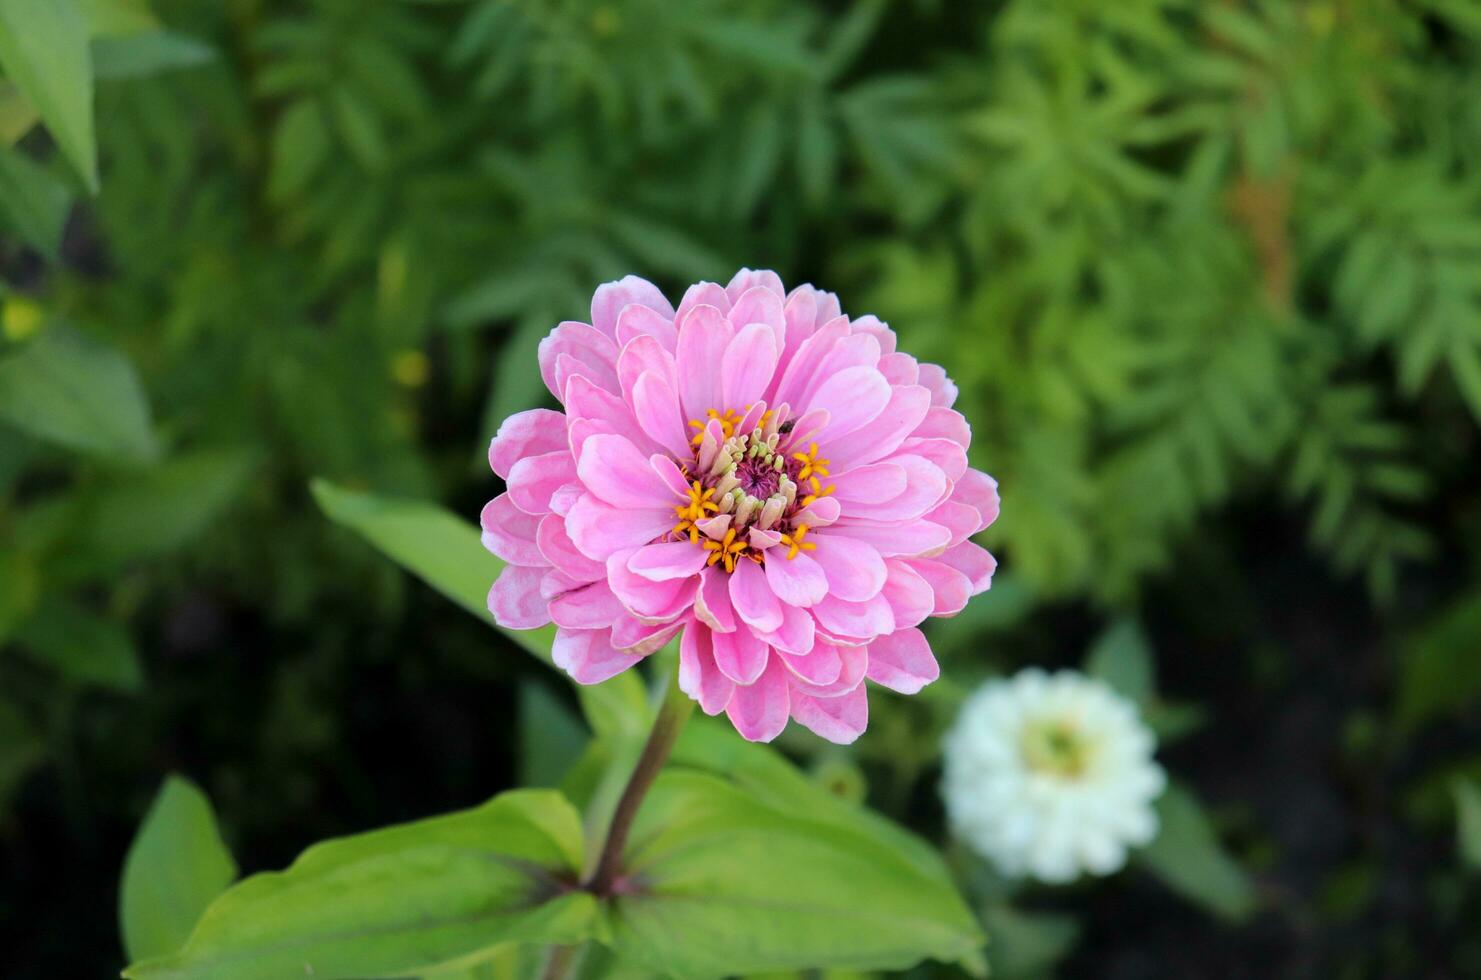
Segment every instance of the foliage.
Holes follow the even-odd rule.
[[[608,809],[648,723],[647,693],[635,676],[580,692],[578,717],[537,661],[541,639],[464,628],[377,550],[476,614],[499,563],[477,545],[473,513],[496,490],[481,453],[499,419],[547,399],[532,359],[539,340],[561,318],[582,317],[593,284],[635,271],[669,287],[741,265],[838,290],[846,309],[890,320],[906,349],[947,366],[973,423],[973,461],[1000,479],[1005,516],[986,536],[1003,561],[996,587],[932,635],[944,679],[911,704],[878,698],[869,736],[842,752],[794,737],[764,751],[698,724],[678,747],[674,791],[699,787],[801,834],[865,840],[899,861],[878,872],[961,889],[994,940],[988,954],[1001,975],[1040,975],[1063,958],[1111,953],[1123,895],[1162,895],[1148,876],[1229,920],[1284,923],[1305,945],[1313,922],[1367,933],[1312,950],[1326,973],[1402,975],[1401,950],[1455,942],[1448,966],[1464,974],[1481,955],[1463,940],[1475,878],[1447,878],[1459,799],[1462,828],[1474,825],[1479,420],[1481,420],[1481,24],[1470,4],[1451,0],[0,0],[0,876],[17,826],[63,825],[74,840],[120,841],[165,772],[185,768],[215,799],[245,865],[278,866],[312,824],[325,837],[432,807],[373,788],[390,763],[354,743],[366,676],[409,691],[439,672],[487,705],[417,762],[470,779],[468,758],[500,758],[492,778],[509,779],[516,762],[586,815]],[[946,842],[933,794],[938,736],[973,683],[1026,662],[1077,662],[1137,700],[1179,782],[1164,802],[1165,835],[1120,880],[1062,897],[1000,881]],[[262,876],[218,898],[210,929],[177,952],[198,908],[231,878],[208,805],[183,783],[167,782],[125,874],[123,913],[130,957],[227,955]],[[628,925],[599,916],[560,935],[616,942],[582,949],[588,976],[633,970]],[[168,922],[137,925],[160,875],[184,874],[197,885]],[[1300,758],[1306,782],[1234,778],[1207,770],[1247,755],[1272,768]],[[465,974],[527,971],[541,953],[503,947]],[[161,856],[152,842],[180,821],[200,847]],[[1280,827],[1282,813],[1305,815],[1339,854]],[[497,930],[439,947],[438,959],[500,942]],[[451,782],[449,811],[501,787]],[[879,931],[868,968],[905,963]],[[961,955],[967,930],[911,955]],[[406,960],[342,961],[349,970],[401,969]],[[1292,747],[1274,763],[1256,751],[1267,737]],[[111,969],[112,949],[89,953],[86,970]]]

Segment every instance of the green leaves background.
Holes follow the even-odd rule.
[[[1477,386],[1478,23],[1466,3],[1187,3],[700,2],[495,0],[435,3],[0,1],[0,881],[48,923],[78,919],[38,881],[69,873],[13,858],[38,829],[59,828],[98,908],[126,836],[166,772],[186,770],[209,791],[250,869],[282,866],[308,839],[469,805],[525,774],[598,811],[648,711],[638,678],[571,695],[516,643],[453,611],[362,539],[475,613],[496,568],[468,523],[494,488],[480,457],[500,417],[547,398],[531,360],[550,324],[583,314],[593,283],[638,270],[670,288],[749,263],[814,281],[894,323],[907,349],[950,366],[974,426],[974,461],[1003,481],[1006,517],[988,536],[1004,567],[990,597],[932,630],[946,678],[918,699],[875,699],[870,739],[842,754],[802,740],[757,756],[699,725],[679,748],[679,765],[721,777],[756,804],[822,822],[858,820],[927,867],[945,844],[932,789],[938,735],[971,685],[1026,663],[1083,664],[1138,700],[1184,790],[1163,800],[1171,833],[1118,882],[1060,897],[998,883],[967,855],[949,851],[947,868],[990,933],[996,972],[1027,976],[1104,952],[1126,895],[1158,906],[1183,937],[1294,936],[1332,971],[1403,972],[1402,950],[1438,936],[1463,974],[1475,898],[1454,843],[1479,769],[1470,718],[1481,694],[1474,654]],[[1313,797],[1258,801],[1284,758],[1220,755],[1226,739],[1285,739],[1342,852],[1325,852],[1284,823]],[[11,946],[85,973],[122,961],[108,926],[89,943],[40,928]],[[508,950],[441,975],[519,973],[530,956]],[[921,833],[916,837],[815,790],[837,788]],[[588,947],[590,973],[637,968]],[[1386,881],[1425,881],[1409,906]],[[21,918],[0,900],[0,939]],[[14,42],[45,36],[52,58]],[[1419,866],[1394,866],[1395,839]]]

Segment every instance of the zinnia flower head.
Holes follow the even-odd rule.
[[[1083,871],[1104,876],[1123,866],[1128,847],[1150,843],[1159,826],[1152,802],[1165,788],[1164,772],[1152,758],[1156,740],[1140,719],[1136,707],[1105,684],[1069,670],[1050,675],[1029,668],[1007,681],[988,682],[967,700],[944,743],[945,767],[942,790],[950,822],[957,835],[1009,876],[1031,875],[1052,884],[1071,881]]]
[[[500,625],[524,629],[555,622],[554,660],[580,683],[597,683],[627,669],[681,633],[679,684],[709,714],[725,712],[743,737],[767,742],[782,731],[790,717],[833,742],[852,742],[868,723],[864,679],[913,694],[939,674],[919,624],[928,616],[951,616],[991,583],[995,559],[968,538],[991,523],[999,512],[996,483],[967,465],[968,424],[951,406],[957,391],[942,369],[897,351],[894,332],[874,317],[844,317],[835,296],[803,285],[787,293],[775,272],[743,270],[726,286],[705,282],[690,286],[675,309],[655,286],[634,276],[599,287],[593,297],[590,323],[563,321],[539,346],[540,372],[565,411],[531,410],[506,419],[490,446],[490,464],[508,486],[482,513],[483,539],[508,565],[489,593],[489,607]]]

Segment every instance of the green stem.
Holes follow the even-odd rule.
[[[632,825],[642,801],[669,757],[679,735],[693,710],[694,702],[680,690],[676,676],[670,676],[665,696],[645,745],[613,814],[601,855],[595,870],[583,887],[600,898],[609,895],[621,871],[621,860]]]

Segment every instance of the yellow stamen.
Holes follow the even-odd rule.
[[[747,548],[747,542],[735,540],[737,533],[736,528],[729,528],[721,541],[706,540],[703,544],[704,550],[712,552],[706,562],[706,566],[711,566],[722,561],[726,573],[734,572],[736,561]]]
[[[818,450],[815,442],[810,442],[807,453],[799,452],[793,453],[793,458],[799,461],[803,464],[797,475],[798,482],[808,480],[816,474],[825,477],[831,475],[829,470],[830,460],[818,457]],[[813,479],[812,483],[816,484],[817,480]]]
[[[708,409],[705,420],[689,420],[688,425],[698,431],[691,440],[691,444],[698,445],[702,442],[705,429],[710,419],[718,419],[721,426],[723,439],[729,439],[734,433],[735,427],[743,419],[732,409],[728,409],[722,414],[713,409]]]
[[[780,543],[788,548],[787,559],[792,561],[800,551],[815,551],[817,546],[815,542],[803,540],[809,531],[809,526],[805,524],[799,524],[790,535],[785,533],[780,535]]]

